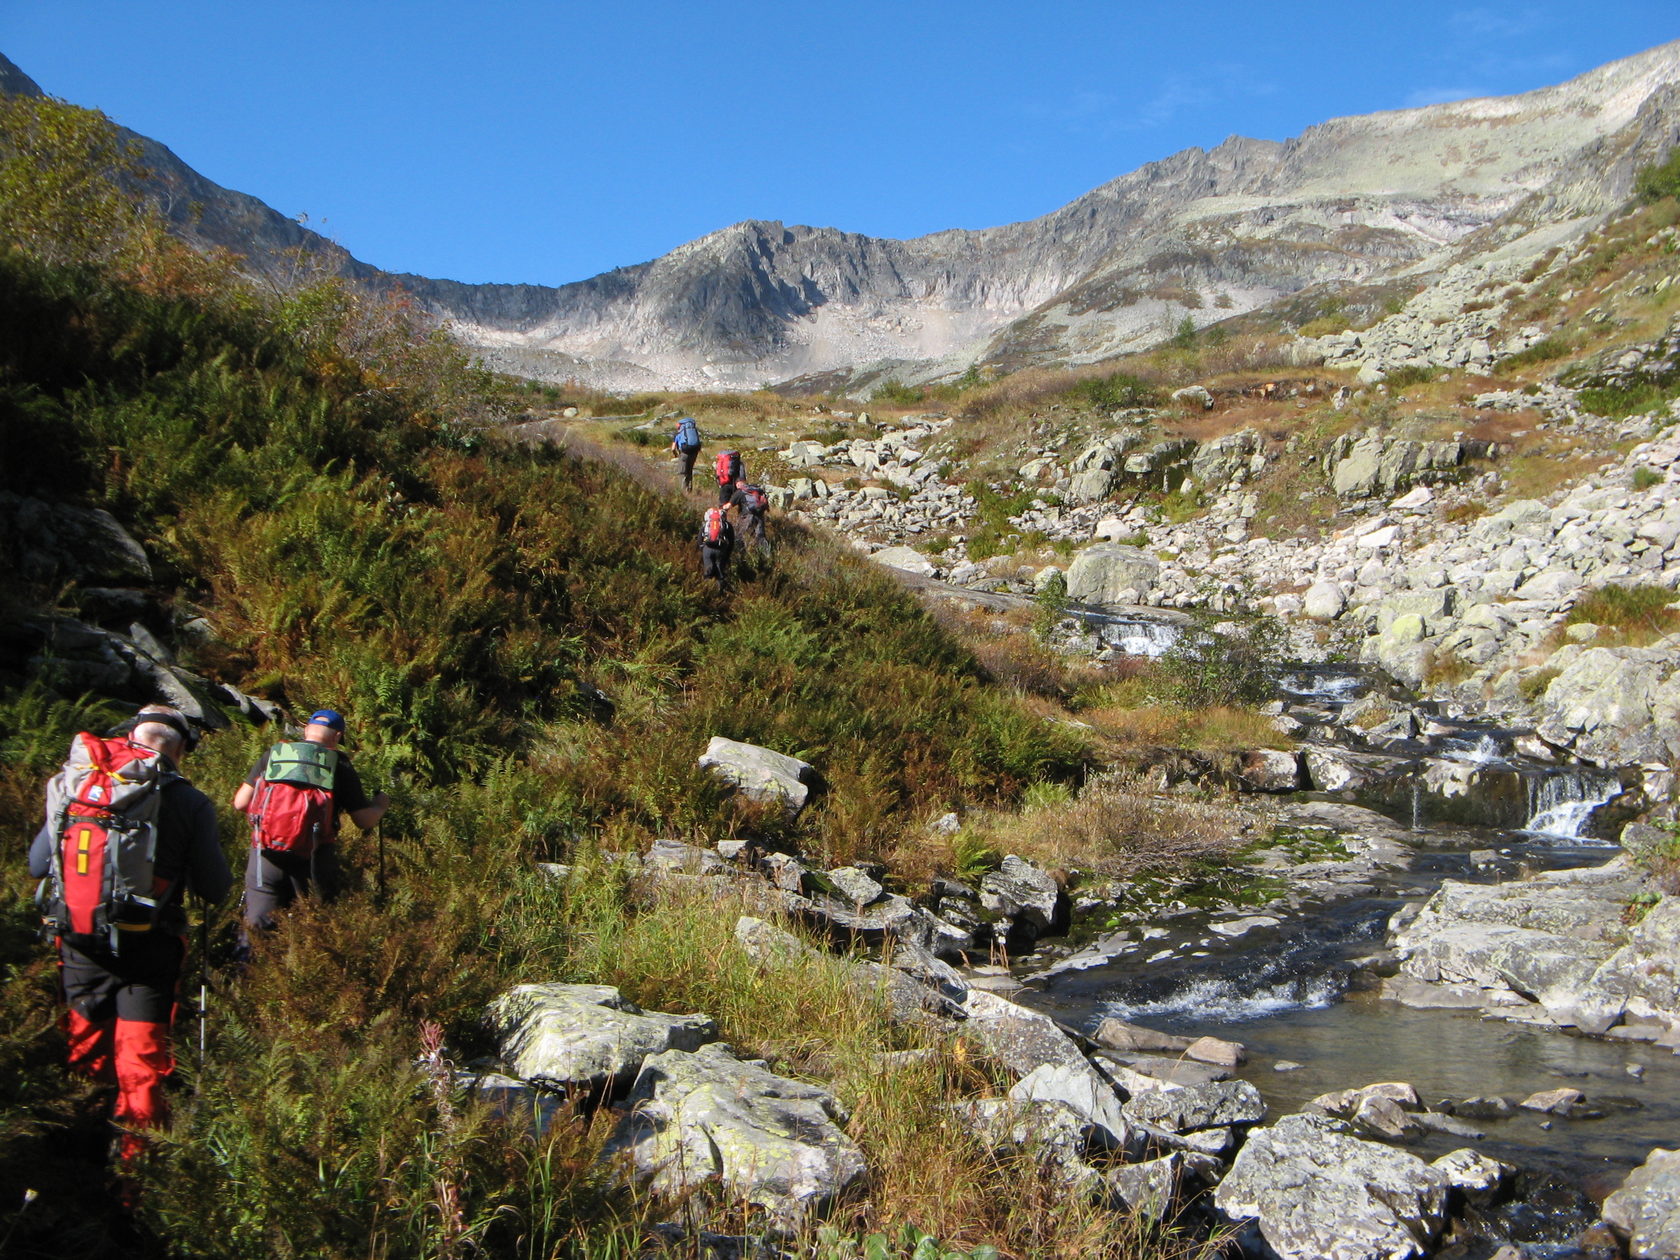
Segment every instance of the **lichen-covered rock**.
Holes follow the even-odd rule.
[[[981,881],[981,901],[987,910],[1009,917],[1012,923],[1030,930],[1033,936],[1065,930],[1069,908],[1066,896],[1052,874],[1014,855],[1007,855],[997,870],[988,872]]]
[[[1343,1122],[1319,1116],[1292,1115],[1273,1126],[1252,1132],[1214,1196],[1217,1209],[1233,1220],[1256,1219],[1267,1243],[1285,1260],[1404,1260],[1427,1253],[1444,1228],[1449,1181],[1446,1174],[1412,1155],[1352,1136]]]
[[[674,1050],[646,1058],[627,1101],[630,1109],[607,1146],[606,1155],[627,1154],[638,1181],[657,1194],[678,1198],[713,1184],[732,1200],[756,1202],[781,1223],[791,1224],[824,1207],[860,1181],[867,1171],[863,1154],[842,1128],[849,1116],[833,1096],[820,1087],[776,1075],[760,1064],[739,1060],[724,1045],[713,1043],[692,1052]]]
[[[555,984],[518,985],[493,1001],[486,1020],[497,1039],[500,1058],[514,1076],[552,1088],[580,1088],[593,1092],[620,1088],[633,1080],[647,1056],[673,1049],[693,1050],[717,1037],[716,1023],[702,1014],[672,1015],[645,1012],[622,997],[614,986]]]
[[[1196,1130],[1254,1123],[1265,1117],[1266,1107],[1257,1088],[1247,1081],[1220,1081],[1200,1085],[1180,1086],[1135,1093],[1125,1105],[1125,1113],[1134,1120],[1171,1133],[1184,1133]]]
[[[968,1016],[962,1032],[977,1041],[993,1056],[1023,1077],[1044,1063],[1084,1066],[1087,1060],[1078,1044],[1050,1018],[997,995],[978,989],[970,989],[963,1004]]]

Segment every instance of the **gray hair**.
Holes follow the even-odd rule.
[[[184,732],[189,729],[188,720],[179,709],[163,705],[147,705],[137,715],[138,720],[130,734],[129,739],[177,759],[188,747],[188,739]],[[166,719],[161,721],[146,721],[150,715]]]

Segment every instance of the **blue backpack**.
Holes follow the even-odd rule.
[[[701,435],[693,418],[683,418],[678,425],[675,437],[675,445],[682,451],[698,450],[701,445]]]

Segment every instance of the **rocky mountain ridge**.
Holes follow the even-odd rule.
[[[401,285],[496,367],[551,380],[574,378],[610,388],[748,388],[804,375],[890,364],[907,381],[955,374],[968,366],[1093,362],[1158,341],[1187,317],[1199,326],[1258,309],[1311,286],[1430,274],[1465,250],[1510,258],[1533,256],[1625,199],[1635,168],[1659,155],[1680,129],[1680,42],[1604,66],[1565,84],[1524,94],[1331,120],[1284,142],[1234,137],[1211,150],[1192,148],[1137,169],[1038,219],[976,231],[954,230],[902,241],[764,220],[737,223],[655,259],[563,286],[471,284],[378,272],[252,198],[216,186],[154,141],[140,138],[160,203],[176,229],[192,240],[241,252],[256,271],[276,269],[290,250],[311,249],[358,283]],[[5,91],[40,91],[26,75],[0,58]]]

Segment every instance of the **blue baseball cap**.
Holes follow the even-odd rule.
[[[337,711],[322,709],[311,714],[307,720],[307,725],[321,725],[342,734],[346,730],[344,718]]]

